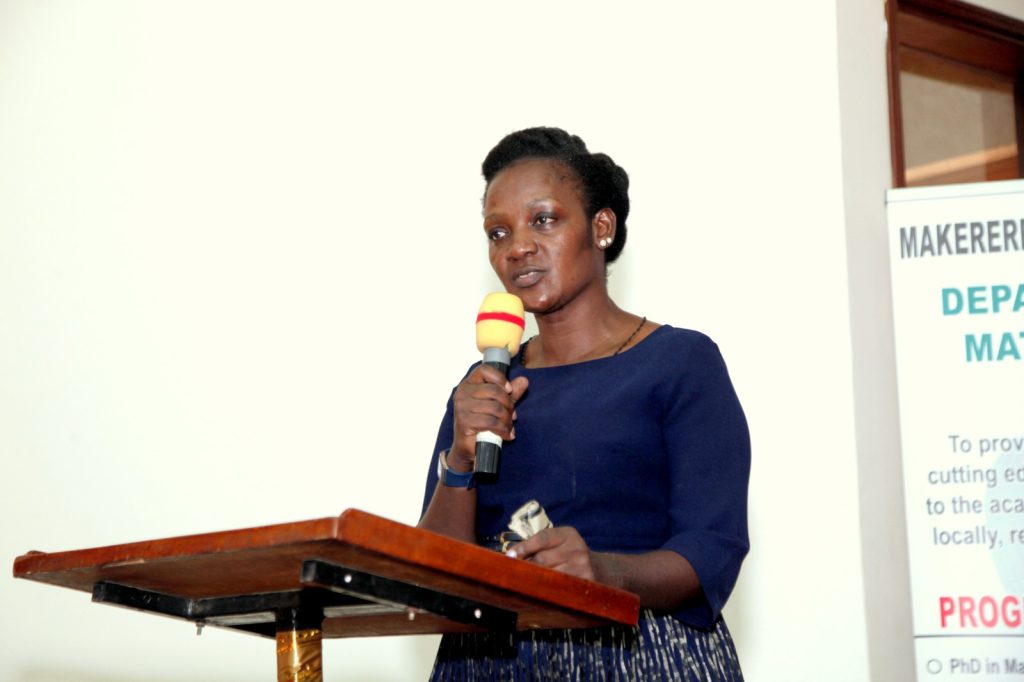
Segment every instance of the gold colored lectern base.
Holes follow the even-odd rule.
[[[278,612],[276,620],[276,644],[278,671],[278,682],[322,682],[322,626],[323,616],[321,610],[298,607]]]
[[[317,629],[279,631],[276,636],[278,672],[277,682],[323,682],[322,665],[322,631]]]

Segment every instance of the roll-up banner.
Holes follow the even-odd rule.
[[[1024,331],[1024,180],[966,185],[890,190],[887,196],[901,435],[917,676],[919,682],[946,680],[1024,681]]]

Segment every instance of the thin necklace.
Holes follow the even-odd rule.
[[[639,332],[645,324],[647,320],[645,315],[641,320],[639,324],[628,337],[617,349],[611,356],[616,356],[621,353]],[[520,365],[525,367],[525,354],[527,345],[534,339],[530,338],[526,343],[522,344],[519,354],[519,358]]]
[[[647,322],[645,315],[637,327],[622,344],[612,355],[617,355],[621,353],[629,343],[636,335],[644,325]]]

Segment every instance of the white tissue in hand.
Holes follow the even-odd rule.
[[[513,513],[509,522],[508,527],[523,539],[529,538],[543,530],[553,526],[544,509],[536,500],[531,500],[522,506]]]

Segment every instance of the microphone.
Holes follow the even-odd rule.
[[[480,307],[476,322],[476,337],[478,350],[483,353],[483,363],[496,368],[507,377],[511,359],[519,350],[525,326],[523,303],[516,295],[503,292],[487,294]],[[503,441],[500,435],[484,430],[476,435],[474,473],[491,476],[496,475]]]

